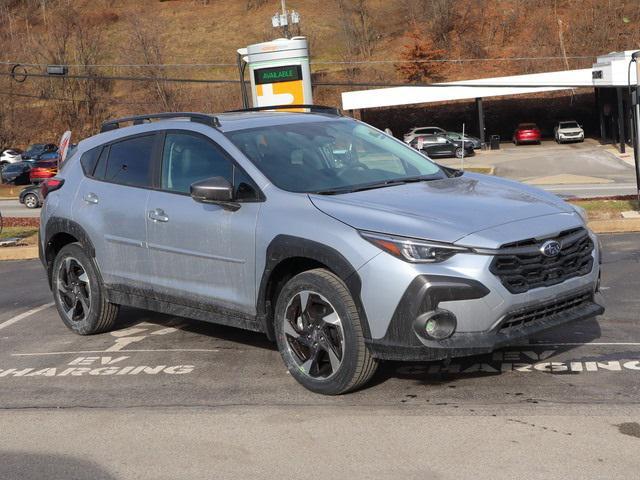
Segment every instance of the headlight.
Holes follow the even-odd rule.
[[[583,222],[586,224],[588,223],[588,217],[587,213],[583,208],[573,204],[570,204],[578,215],[582,218]]]
[[[360,235],[365,239],[386,252],[405,261],[416,263],[434,263],[441,262],[451,257],[457,253],[472,252],[468,248],[456,246],[449,244],[389,235],[371,232],[359,231]]]

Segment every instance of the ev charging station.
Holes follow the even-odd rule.
[[[238,50],[241,81],[244,78],[244,70],[248,65],[251,88],[252,107],[262,107],[286,105],[313,105],[310,67],[309,62],[308,44],[305,37],[294,37],[290,39],[282,38],[267,42],[250,45],[246,48]],[[244,106],[248,107],[247,103],[248,98],[243,80],[241,82]]]

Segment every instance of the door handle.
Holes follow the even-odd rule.
[[[93,193],[88,193],[84,195],[83,199],[86,203],[93,204],[98,204],[99,200],[97,195]]]
[[[150,211],[149,211],[148,215],[151,220],[165,223],[169,221],[169,217],[166,214],[162,209],[155,209]]]

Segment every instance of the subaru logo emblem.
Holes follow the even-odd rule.
[[[560,243],[554,240],[551,240],[544,242],[540,248],[540,252],[544,255],[548,257],[554,257],[558,256],[561,250],[561,247]]]

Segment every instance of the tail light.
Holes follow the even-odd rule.
[[[54,177],[45,180],[41,183],[40,190],[43,199],[45,199],[49,193],[59,189],[64,185],[64,179]]]

